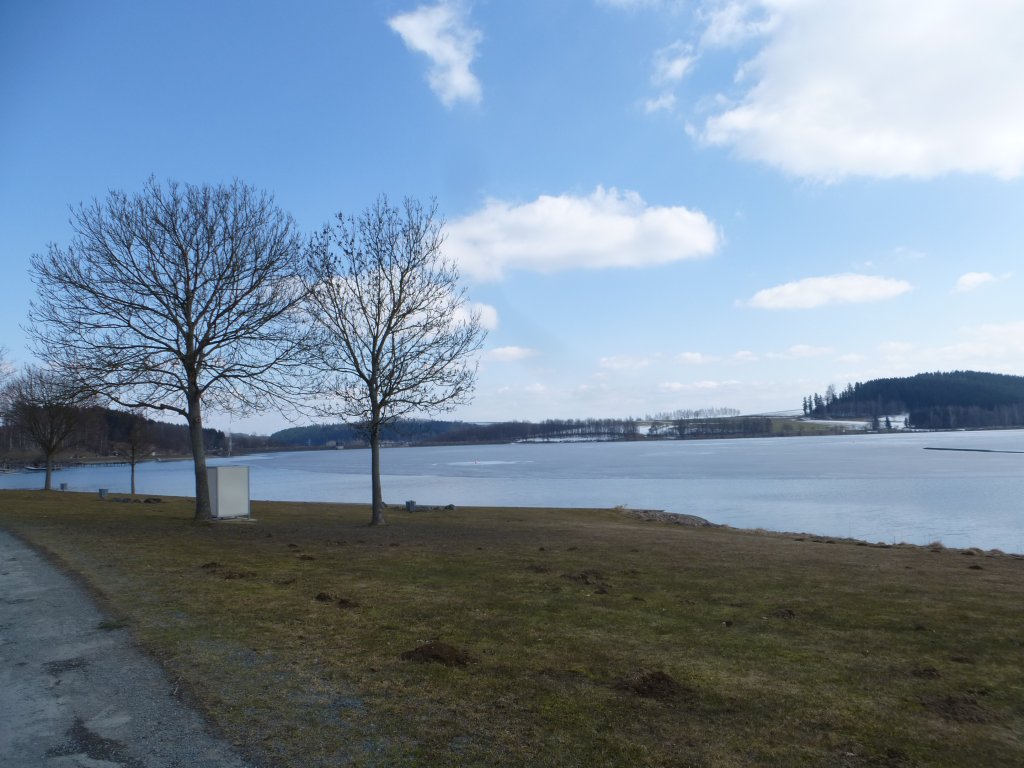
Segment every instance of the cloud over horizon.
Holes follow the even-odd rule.
[[[434,6],[421,6],[410,12],[394,16],[388,20],[389,27],[398,34],[409,49],[426,55],[431,63],[427,78],[429,85],[445,106],[450,107],[459,100],[475,104],[482,99],[482,87],[469,68],[476,56],[476,48],[482,38],[482,33],[469,25],[467,14],[463,5],[452,0],[443,0]]]
[[[491,349],[486,351],[484,355],[486,359],[498,362],[515,362],[527,359],[536,355],[536,350],[528,348],[516,346],[505,346]]]
[[[912,290],[912,286],[908,282],[891,278],[854,274],[837,275],[807,278],[758,291],[748,302],[749,306],[762,309],[808,309],[833,304],[864,303],[892,298]]]
[[[720,234],[705,214],[679,206],[650,206],[635,192],[599,187],[591,195],[583,197],[568,195],[542,195],[532,202],[516,204],[494,199],[488,200],[482,210],[448,223],[447,251],[457,262],[465,276],[479,280],[499,280],[509,270],[524,270],[545,273],[574,269],[595,269],[654,266],[711,255],[718,247]]]

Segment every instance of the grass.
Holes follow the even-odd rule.
[[[388,528],[370,529],[365,506],[254,502],[255,521],[192,526],[189,501],[169,498],[163,504],[114,504],[76,493],[1,492],[0,525],[50,552],[103,596],[114,628],[125,624],[231,739],[266,764],[296,766],[1016,766],[1024,764],[1024,558],[976,551],[899,547],[637,521],[613,510],[464,509],[411,514],[393,510]],[[403,653],[424,647],[470,657],[464,666],[406,660]]]

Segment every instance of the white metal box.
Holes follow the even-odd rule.
[[[217,518],[250,517],[249,466],[219,466],[208,468],[208,479],[210,492],[212,517]]]

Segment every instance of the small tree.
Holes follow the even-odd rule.
[[[121,443],[130,467],[130,492],[133,497],[136,493],[136,468],[139,460],[148,452],[152,450],[152,441],[149,421],[141,414],[133,411],[129,416],[127,428],[121,437]]]
[[[105,201],[73,210],[74,241],[65,249],[51,244],[48,253],[31,258],[38,298],[31,307],[29,332],[41,357],[73,371],[81,384],[124,408],[174,412],[187,420],[195,469],[196,521],[211,517],[203,432],[203,408],[242,413],[269,407],[293,391],[289,367],[298,360],[301,341],[294,311],[303,298],[302,241],[290,217],[275,205],[271,197],[237,181],[229,185],[160,185],[152,178],[139,195],[111,192]]]
[[[338,215],[334,227],[327,226],[313,240],[309,253],[311,283],[308,308],[315,327],[314,362],[324,376],[321,388],[334,402],[322,411],[354,421],[367,435],[371,451],[372,526],[384,523],[380,468],[380,428],[408,414],[446,411],[469,400],[475,380],[476,366],[472,359],[486,337],[478,313],[470,312],[455,264],[442,254],[444,236],[435,205],[425,209],[420,203],[407,198],[402,209],[390,206],[383,195],[356,219]]]
[[[82,420],[88,398],[69,377],[39,367],[29,367],[5,387],[3,400],[5,419],[13,429],[21,432],[40,448],[44,455],[45,463],[44,490],[52,490],[53,458],[71,443]]]

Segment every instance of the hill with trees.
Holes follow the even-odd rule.
[[[830,385],[823,396],[817,393],[803,399],[803,411],[806,416],[817,418],[876,418],[889,414],[908,413],[908,426],[922,429],[993,428],[1024,426],[1024,376],[968,371],[947,372],[922,373],[910,377],[884,378],[850,384],[840,392]]]

